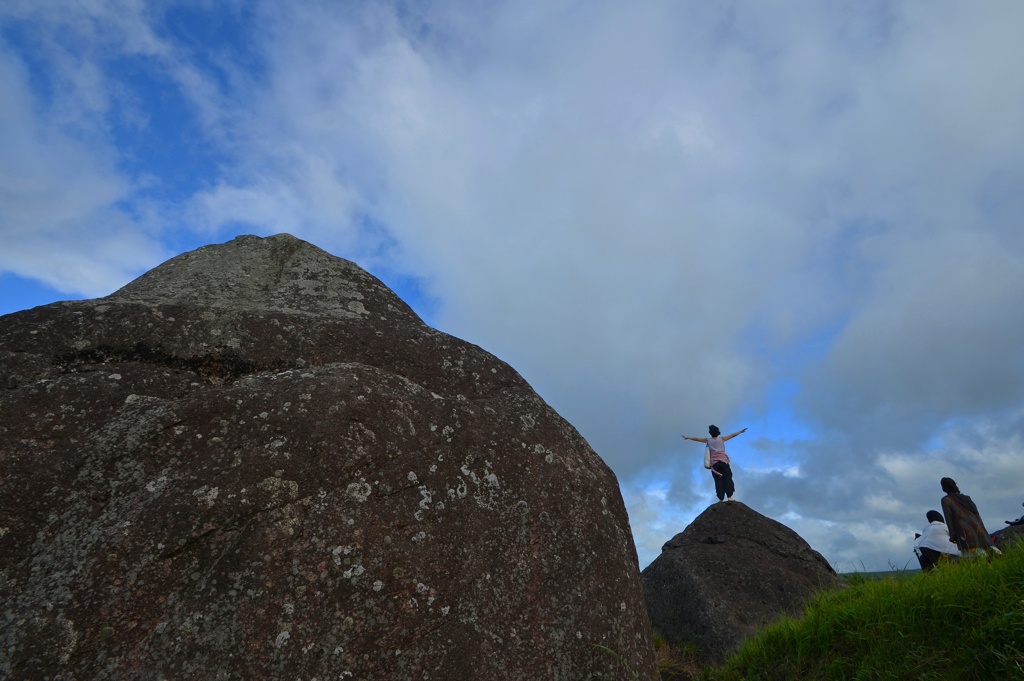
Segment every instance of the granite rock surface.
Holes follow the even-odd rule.
[[[799,616],[812,597],[821,590],[840,587],[839,579],[827,561],[794,531],[737,501],[713,504],[698,516],[687,528],[664,545],[661,553],[642,573],[646,604],[653,628],[671,642],[695,644],[701,658],[707,663],[721,663],[750,636],[782,615]]]
[[[287,234],[266,238],[244,237],[177,256],[104,299],[55,303],[0,318],[0,678],[73,679],[615,679],[654,674],[654,661],[635,548],[615,477],[578,432],[547,405],[513,369],[480,348],[426,326],[395,294],[361,268]]]

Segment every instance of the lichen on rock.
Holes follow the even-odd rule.
[[[0,324],[0,469],[0,678],[383,678],[536,679],[630,678],[621,661],[594,646],[612,648],[631,669],[651,677],[655,669],[635,550],[615,477],[575,429],[544,403],[513,369],[480,348],[427,327],[399,297],[359,267],[286,234],[268,238],[244,237],[177,256],[106,298],[49,305],[5,316]]]

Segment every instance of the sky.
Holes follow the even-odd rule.
[[[0,315],[59,300],[105,296],[173,255],[245,234],[290,233],[369,270],[404,298],[429,325],[481,346],[511,365],[583,435],[619,478],[642,569],[659,555],[661,546],[716,499],[701,447],[679,436],[706,436],[708,425],[745,433],[728,442],[739,500],[796,530],[840,572],[915,568],[911,542],[941,498],[940,477],[951,476],[977,504],[990,532],[1019,516],[1024,495],[1024,35],[1024,3],[931,1],[522,0],[518,2],[251,0],[3,0],[0,17]]]

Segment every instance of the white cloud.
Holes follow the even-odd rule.
[[[8,53],[0,50],[0,89],[7,94],[0,106],[0,181],[0,237],[5,245],[0,255],[0,270],[38,279],[58,290],[72,294],[105,295],[130,280],[142,267],[156,265],[167,253],[144,232],[144,227],[115,207],[130,194],[130,184],[114,169],[110,150],[81,141],[57,127],[45,125],[45,117],[35,108],[24,68]]]

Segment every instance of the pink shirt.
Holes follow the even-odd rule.
[[[711,464],[713,465],[717,462],[722,462],[729,464],[730,460],[725,450],[724,440],[720,437],[710,437],[707,439],[707,443],[710,449],[710,454]]]

